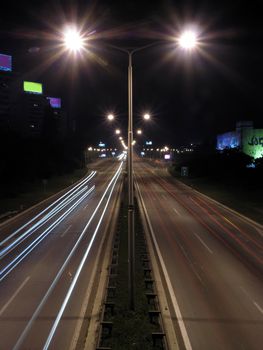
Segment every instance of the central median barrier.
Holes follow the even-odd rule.
[[[178,349],[175,347],[171,347],[168,343],[158,296],[150,257],[138,203],[136,198],[135,203],[135,309],[130,311],[129,304],[128,277],[128,221],[127,184],[124,180],[124,185],[112,249],[110,264],[108,268],[107,285],[104,291],[104,297],[101,303],[100,313],[97,324],[97,329],[95,333],[96,340],[94,346],[86,341],[85,349],[108,350],[113,349],[117,350],[130,349]]]

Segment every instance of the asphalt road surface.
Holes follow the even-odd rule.
[[[69,349],[79,320],[83,301],[90,283],[98,249],[104,236],[106,227],[112,218],[114,211],[113,203],[117,193],[122,165],[121,161],[106,161],[96,162],[94,166],[96,174],[92,172],[81,183],[66,190],[8,222],[0,227],[0,349]]]
[[[263,243],[263,236],[262,227],[211,200],[170,177],[166,171],[144,161],[136,160],[134,164],[136,178],[149,218],[154,236],[163,260],[168,279],[171,284],[169,289],[167,282],[166,290],[172,305],[172,314],[176,331],[179,335],[180,348],[199,350],[225,350],[229,349],[244,350],[261,350],[263,346],[263,283],[262,279]]]

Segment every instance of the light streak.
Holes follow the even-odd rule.
[[[38,315],[45,304],[49,296],[52,292],[61,276],[69,262],[74,253],[79,245],[87,230],[93,219],[100,207],[102,202],[115,179],[120,174],[123,163],[122,161],[120,165],[113,177],[109,183],[92,215],[83,230],[71,251],[66,259],[60,269],[49,288],[41,301],[35,311],[19,338],[13,349],[14,350],[18,350],[20,347],[32,326]]]
[[[69,199],[67,198],[62,201],[59,205],[54,208],[40,220],[36,223],[30,228],[26,231],[14,241],[0,252],[0,259],[1,259],[8,253],[9,253],[27,238],[31,236],[34,232],[46,223],[62,210],[69,204],[74,200],[87,189],[86,185],[84,188],[79,191],[73,196],[71,198],[72,193],[69,197]]]
[[[28,246],[18,255],[5,267],[0,271],[0,282],[30,253],[47,235],[65,219],[89,194],[94,190],[95,186],[94,186],[87,192],[64,213],[44,231]]]
[[[2,241],[0,242],[0,246],[3,245],[9,240],[23,229],[29,225],[35,220],[47,211],[53,206],[66,196],[70,194],[71,192],[85,184],[89,181],[96,175],[96,171],[92,171],[91,174],[76,185],[71,189],[64,194],[42,211],[14,232]]]
[[[100,218],[86,251],[79,265],[74,277],[72,281],[69,289],[63,302],[59,312],[53,325],[50,332],[46,342],[43,348],[43,350],[47,350],[48,349],[53,337],[55,333],[62,316],[69,300],[75,287],[83,267],[86,260],[89,254],[91,248],[95,239],[97,233],[102,221],[104,216],[110,200],[117,181],[119,176],[118,174],[118,177],[116,177],[115,181],[112,187],[108,198]]]

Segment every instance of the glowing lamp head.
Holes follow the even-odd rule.
[[[138,135],[141,135],[142,134],[142,130],[140,129],[138,129],[137,132]]]
[[[149,120],[150,118],[150,114],[146,113],[146,115],[145,113],[143,117],[145,120]]]
[[[107,117],[108,120],[110,121],[114,120],[114,115],[113,114],[109,114]]]
[[[116,129],[115,133],[118,135],[121,133],[120,129]]]
[[[80,51],[83,47],[84,43],[83,39],[78,31],[74,28],[68,28],[64,34],[64,43],[66,48],[71,51],[75,52]]]
[[[181,48],[188,50],[190,50],[194,49],[197,45],[197,36],[195,32],[191,30],[186,30],[186,31],[182,33],[178,41]]]

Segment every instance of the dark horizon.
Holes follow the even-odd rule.
[[[114,140],[113,126],[109,127],[104,116],[110,111],[115,112],[123,131],[127,127],[127,57],[120,53],[108,50],[99,45],[102,40],[128,46],[167,38],[178,31],[183,23],[198,23],[201,29],[200,40],[203,44],[203,50],[206,56],[197,52],[187,57],[180,56],[168,40],[165,44],[137,54],[134,58],[134,114],[135,126],[140,125],[144,130],[143,140],[151,139],[157,144],[166,144],[177,146],[194,142],[214,142],[216,134],[234,130],[236,122],[242,120],[252,120],[256,127],[262,127],[262,110],[261,101],[262,49],[259,45],[263,33],[260,27],[260,15],[255,4],[232,2],[216,1],[211,4],[207,1],[202,1],[197,5],[195,1],[168,1],[156,2],[144,1],[143,5],[138,1],[115,1],[113,6],[109,1],[92,2],[87,7],[84,1],[64,1],[62,6],[59,1],[50,1],[43,4],[30,3],[27,7],[17,4],[17,14],[12,13],[11,9],[14,4],[11,0],[6,6],[0,40],[0,52],[13,55],[13,69],[33,80],[42,82],[47,95],[61,97],[63,105],[72,118],[76,119],[77,133],[90,145],[102,140],[108,143]],[[72,18],[79,19],[85,30],[95,30],[95,40],[91,41],[92,53],[98,58],[97,62],[88,55],[82,60],[67,59],[63,55],[50,66],[46,65],[47,60],[56,53],[54,34],[63,23],[72,22]],[[140,120],[140,115],[147,110],[153,115],[153,121],[145,127]],[[49,34],[52,40],[46,40]],[[57,18],[59,12],[61,17]]]

